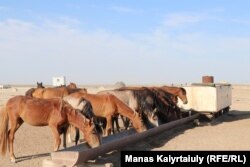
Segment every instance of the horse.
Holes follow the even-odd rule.
[[[141,89],[149,89],[155,93],[161,100],[165,105],[169,106],[169,105],[175,110],[173,110],[176,114],[177,115],[177,119],[182,117],[181,114],[180,107],[179,109],[177,102],[178,104],[178,98],[180,98],[185,105],[186,103],[187,105],[188,101],[186,94],[186,90],[185,89],[181,87],[166,86],[163,86],[159,87],[143,87],[145,88],[141,87],[142,88],[136,87],[126,87],[126,89],[136,90]]]
[[[70,104],[72,107],[82,114],[86,116],[86,118],[90,119],[94,122],[96,129],[99,135],[103,133],[103,131],[98,122],[98,118],[95,115],[93,111],[93,108],[90,102],[87,100],[83,98],[79,99],[71,98],[70,96],[66,96],[62,98],[64,99],[63,100]],[[79,129],[75,127],[75,129],[74,127],[76,133],[75,138],[75,145],[77,145],[80,138]],[[68,133],[68,142],[71,142],[71,133]],[[66,141],[64,141],[65,146],[66,148]],[[70,126],[69,128],[71,128]]]
[[[171,94],[175,96],[177,97],[175,97],[171,97],[174,103],[175,101],[176,105],[178,103],[178,99],[177,96],[178,97],[182,100],[183,104],[187,104],[188,102],[187,96],[186,95],[186,91],[185,89],[181,87],[167,86],[161,86],[159,87],[128,87],[120,88],[120,90],[124,89],[137,90],[148,88],[149,89],[156,89],[160,91],[160,90]]]
[[[27,91],[26,90],[25,96],[29,97],[33,97],[45,99],[58,98],[63,98],[65,96],[69,95],[71,93],[79,91],[88,92],[86,91],[88,90],[84,89],[77,88],[75,84],[73,83],[71,83],[67,86],[62,86],[46,88],[32,88]],[[65,130],[63,139],[63,146],[66,147],[66,130]],[[79,141],[78,140],[77,138],[80,136],[76,136],[76,139],[75,141]],[[69,127],[69,131],[70,129],[72,127]],[[77,144],[77,143],[78,142],[74,143]],[[70,139],[69,142],[71,141]]]
[[[118,89],[114,90],[116,91],[132,91],[137,97],[139,102],[140,102],[143,107],[140,108],[141,112],[145,112],[145,108],[147,108],[151,107],[152,110],[153,106],[155,109],[153,113],[149,110],[146,112],[146,116],[147,114],[149,119],[150,117],[154,116],[152,120],[157,120],[158,126],[160,122],[164,123],[181,118],[181,114],[180,110],[176,104],[177,104],[177,98],[176,96],[169,93],[160,89],[151,87],[126,87]],[[114,91],[108,91],[111,93]]]
[[[96,94],[91,94],[80,92],[74,92],[66,97],[71,98],[77,100],[83,98],[89,101],[92,105],[94,114],[98,117],[106,118],[107,124],[105,131],[105,135],[110,135],[112,130],[112,125],[111,127],[112,122],[112,118],[113,116],[117,116],[119,114],[124,116],[130,119],[132,123],[133,126],[137,132],[142,132],[146,130],[146,128],[139,114],[131,109],[125,104],[120,100],[113,95],[109,94],[102,94],[104,95]]]
[[[162,102],[161,105],[163,104],[164,105],[160,111],[160,112],[157,113],[162,123],[165,123],[174,120],[182,118],[181,111],[179,107],[177,106],[178,100],[177,96],[163,90],[158,87],[148,87],[152,92],[156,94],[156,95],[161,101]],[[174,112],[174,116],[173,114]],[[171,119],[170,117],[171,115]]]
[[[133,88],[123,87],[125,88],[121,88],[113,90],[107,90],[96,93],[99,94],[108,94],[106,93],[112,94],[118,98],[123,102],[129,106],[132,110],[141,114],[144,122],[148,127],[147,128],[155,127],[159,126],[158,121],[157,115],[156,114],[158,105],[157,104],[157,97],[149,90],[142,88],[137,87],[132,89]],[[127,119],[126,121],[123,121],[126,129],[129,124]]]
[[[65,86],[61,86],[59,87],[43,88],[32,88],[26,91],[25,96],[41,98],[45,99],[56,98],[61,98],[70,94],[71,93],[79,91],[87,92],[87,90],[86,89],[74,88],[70,88]]]
[[[6,103],[1,122],[0,127],[0,134],[1,138],[0,143],[0,152],[3,156],[6,152],[7,146],[8,146],[10,154],[10,158],[13,163],[17,159],[15,158],[13,145],[14,141],[14,134],[22,124],[24,122],[34,126],[49,126],[51,129],[55,140],[54,147],[54,151],[58,150],[61,142],[60,135],[62,133],[62,129],[70,124],[80,129],[84,133],[85,139],[87,142],[88,146],[92,148],[100,146],[101,142],[100,137],[96,132],[93,122],[88,119],[83,115],[76,111],[72,106],[65,102],[61,99],[57,98],[51,99],[42,99],[24,96],[19,95],[9,99]],[[7,129],[10,124],[10,130]]]
[[[186,90],[184,88],[180,87],[161,86],[162,87],[158,87],[158,89],[160,89],[176,96],[180,98],[185,105],[186,103],[187,105],[188,101],[186,94]]]

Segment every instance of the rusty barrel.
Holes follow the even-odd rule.
[[[214,83],[214,77],[212,76],[203,76],[202,79],[202,83]]]

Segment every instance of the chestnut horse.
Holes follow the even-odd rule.
[[[125,104],[113,95],[109,94],[102,94],[104,95],[96,94],[90,94],[82,92],[76,92],[67,96],[67,97],[69,101],[69,98],[76,99],[74,100],[79,101],[79,99],[83,98],[89,101],[92,105],[94,114],[98,117],[106,118],[107,123],[105,131],[105,135],[110,135],[112,130],[112,117],[116,116],[119,114],[124,116],[130,119],[132,123],[133,126],[137,132],[142,132],[146,130],[146,128],[139,114],[131,109]]]
[[[54,151],[58,150],[61,142],[60,135],[62,132],[62,128],[71,124],[76,127],[77,127],[84,133],[85,139],[91,148],[101,145],[100,138],[96,132],[93,122],[88,119],[83,115],[76,111],[72,106],[65,102],[61,99],[57,98],[53,99],[41,99],[23,96],[16,96],[8,100],[8,101],[3,112],[2,119],[0,123],[0,138],[1,136],[0,145],[0,152],[3,156],[6,152],[7,146],[8,144],[10,155],[11,162],[15,162],[14,149],[13,150],[14,134],[22,124],[24,122],[34,126],[48,126],[51,128],[55,141],[54,147]],[[10,129],[8,131],[8,125],[10,125]]]
[[[161,86],[162,87],[157,87],[157,88],[167,92],[176,96],[180,98],[185,105],[186,103],[187,105],[188,101],[186,94],[186,90],[184,88],[180,87]]]
[[[61,87],[42,88],[32,88],[27,91],[26,90],[25,96],[41,98],[45,99],[56,98],[61,98],[70,94],[71,93],[79,91],[87,92],[87,90],[85,89],[76,88],[72,88],[72,86],[67,87],[63,86],[59,86]]]
[[[146,89],[137,87],[129,88],[131,87],[123,87],[125,88],[121,88],[113,90],[106,90],[98,92],[98,94],[111,94],[115,96],[130,107],[133,111],[140,113],[145,124],[148,128],[155,127],[159,126],[158,122],[158,118],[156,114],[157,110],[157,99],[154,94],[150,91]],[[129,126],[128,120],[125,121],[122,117],[125,128]],[[113,120],[117,121],[117,119]],[[115,123],[118,124],[117,122]]]

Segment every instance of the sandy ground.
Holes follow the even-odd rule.
[[[153,137],[148,138],[143,141],[127,146],[121,150],[250,150],[250,133],[249,129],[250,125],[250,86],[234,85],[232,92],[232,105],[229,113],[218,118],[210,122],[202,122],[200,127],[196,127],[191,123],[175,128]],[[0,157],[0,167],[41,167],[44,159],[48,159],[53,148],[53,140],[51,132],[48,127],[33,127],[26,124],[23,124],[17,132],[15,136],[15,154],[17,158],[17,163],[13,164],[9,160],[8,154],[4,157]],[[112,163],[116,166],[120,166],[120,149],[107,154],[95,160],[96,164]],[[18,88],[4,89],[0,89],[0,105],[4,104],[8,98],[19,94],[23,94],[28,88],[16,87]],[[98,90],[92,88],[92,93]]]

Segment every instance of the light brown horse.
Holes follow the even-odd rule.
[[[105,135],[110,135],[112,130],[112,118],[113,116],[117,116],[119,114],[124,116],[130,119],[132,123],[133,126],[137,132],[142,132],[146,130],[146,128],[140,116],[137,112],[135,112],[115,96],[110,94],[91,94],[80,92],[76,92],[67,96],[67,98],[70,98],[78,100],[81,98],[83,98],[89,101],[92,105],[94,114],[98,117],[102,117],[106,118],[107,122],[105,133]]]
[[[43,88],[32,88],[28,90],[25,94],[26,96],[33,97],[41,98],[45,99],[56,98],[63,98],[65,96],[69,95],[71,93],[79,91],[86,92],[88,91],[86,89],[74,88],[69,88],[72,86],[67,87],[63,86],[59,87]]]
[[[57,98],[53,99],[41,99],[23,96],[16,96],[8,100],[8,101],[3,112],[2,119],[0,123],[0,152],[3,156],[6,152],[7,146],[8,144],[10,155],[11,162],[15,162],[14,149],[13,150],[14,134],[22,124],[24,122],[34,126],[48,126],[51,128],[55,141],[54,147],[54,151],[58,150],[61,142],[60,135],[62,132],[62,128],[70,124],[80,129],[84,133],[85,139],[90,147],[98,147],[101,143],[100,138],[96,132],[93,122],[88,119],[83,115],[76,111],[72,106],[65,102],[61,99]],[[10,129],[8,131],[8,125],[10,125]]]

